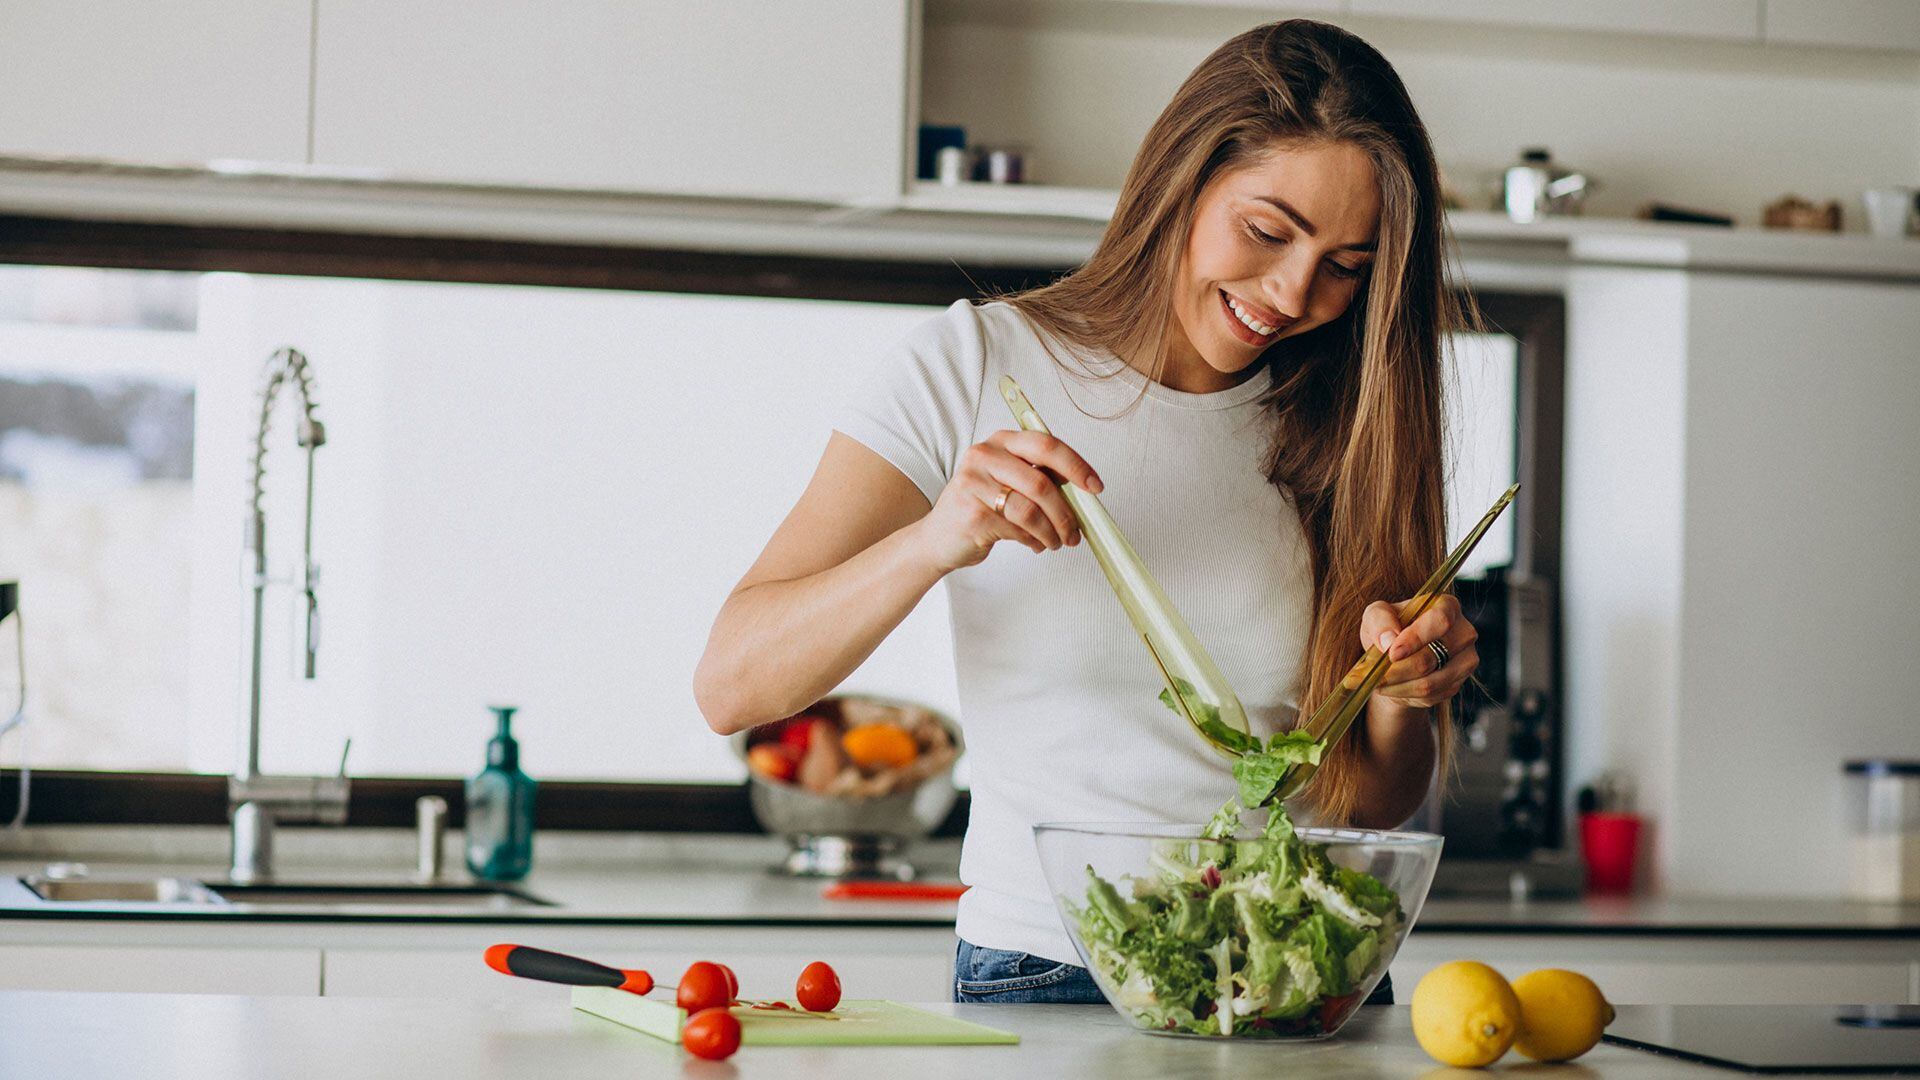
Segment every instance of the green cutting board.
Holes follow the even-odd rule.
[[[1015,1034],[884,1000],[850,1000],[841,1002],[833,1012],[840,1020],[821,1020],[750,1015],[741,1018],[743,1045],[1012,1045],[1020,1040]],[[677,1042],[685,1012],[667,1000],[655,1000],[616,988],[600,987],[573,987],[572,1007],[670,1042]]]

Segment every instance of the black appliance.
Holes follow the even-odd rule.
[[[1604,1037],[1607,1042],[1707,1064],[1765,1074],[1826,1073],[1920,1074],[1920,1007],[1908,1005],[1787,1005],[1779,1006],[1624,1006]]]
[[[1446,843],[1433,888],[1435,895],[1560,896],[1577,894],[1583,874],[1568,841],[1559,609],[1564,423],[1564,306],[1558,298],[1482,293],[1478,304],[1491,330],[1515,341],[1515,429],[1513,476],[1522,486],[1505,526],[1512,531],[1512,562],[1457,581],[1454,589],[1479,634],[1480,669],[1455,703],[1454,775],[1440,778],[1411,826],[1444,834]]]

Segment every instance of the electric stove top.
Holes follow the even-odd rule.
[[[1831,1006],[1657,1006],[1623,1007],[1604,1037],[1610,1043],[1753,1073],[1886,1073],[1920,1075],[1920,1007],[1905,1005]]]

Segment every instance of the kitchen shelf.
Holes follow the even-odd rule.
[[[902,209],[947,212],[1067,218],[1105,223],[1117,204],[1118,190],[1069,187],[1038,184],[999,184],[979,182],[965,182],[951,185],[928,181],[914,181],[897,205]]]
[[[1920,239],[1883,239],[1856,233],[1825,234],[1748,227],[1738,228],[1598,217],[1560,217],[1522,224],[1489,210],[1452,210],[1447,215],[1453,234],[1469,257],[1494,253],[1516,257],[1587,263],[1920,280]],[[1067,219],[1104,224],[1117,202],[1117,190],[1026,184],[963,183],[955,186],[917,180],[896,205],[901,210],[1020,219]]]
[[[847,257],[963,260],[977,264],[1072,266],[1091,253],[1118,196],[1115,190],[1031,185],[913,183],[898,196],[840,204],[791,200],[705,198],[506,186],[454,185],[314,169],[164,168],[117,163],[0,156],[0,214],[408,235],[426,235]],[[1920,240],[1647,222],[1612,218],[1557,218],[1523,226],[1491,211],[1451,211],[1451,224],[1467,260],[1523,266],[1588,264],[1712,270],[1920,282]]]

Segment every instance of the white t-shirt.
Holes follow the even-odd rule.
[[[1272,381],[1266,368],[1225,392],[1189,395],[1152,382],[1116,358],[1072,351],[1055,340],[1056,362],[1031,322],[1010,304],[960,302],[918,328],[884,356],[874,378],[859,388],[836,427],[897,467],[933,502],[952,475],[962,451],[994,431],[1015,426],[995,387],[1001,374],[1013,374],[1051,430],[1086,459],[1105,482],[1101,499],[1236,690],[1258,735],[1290,728],[1298,707],[1312,595],[1308,548],[1296,511],[1262,471],[1272,423],[1257,401]],[[970,763],[972,809],[963,847],[958,933],[973,944],[1077,963],[1041,869],[1031,827],[1048,821],[1204,822],[1235,791],[1229,764],[1157,700],[1161,678],[1085,542],[1038,555],[1014,543],[998,544],[984,562],[946,577],[954,637],[961,723]]]

